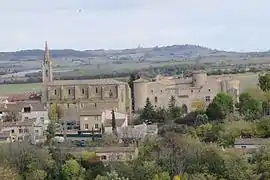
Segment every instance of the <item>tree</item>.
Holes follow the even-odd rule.
[[[59,115],[58,108],[57,104],[53,103],[55,104],[51,104],[48,111],[48,115],[50,120],[53,120],[57,122],[59,119]]]
[[[218,93],[213,100],[212,103],[211,102],[206,110],[206,113],[209,118],[209,119],[214,120],[223,120],[227,117],[226,116],[233,112],[234,107],[234,103],[232,97],[227,94],[223,93]]]
[[[242,93],[239,98],[239,105],[238,103],[239,111],[240,115],[244,116],[247,120],[248,119],[254,120],[260,118],[262,114],[262,103],[259,101],[254,99],[250,94],[246,93]]]
[[[113,171],[111,172],[107,172],[105,176],[98,175],[95,179],[96,180],[130,180],[128,178],[120,177],[117,172]]]
[[[153,179],[154,180],[170,180],[170,176],[168,172],[161,172],[163,173],[156,174]]]
[[[85,169],[81,167],[79,163],[75,160],[68,160],[62,167],[61,173],[62,175],[62,179],[65,180],[83,180],[83,177]]]
[[[54,139],[56,132],[56,122],[54,120],[50,120],[50,121],[47,128],[47,139],[51,145],[51,141],[53,137]]]
[[[260,88],[261,89],[265,92],[270,90],[270,73],[266,73],[264,74],[260,74],[259,77],[258,82],[259,80],[258,85]]]
[[[176,105],[176,100],[174,96],[171,96],[170,103],[169,101],[168,109],[169,117],[173,120],[182,116],[182,112],[181,108]]]
[[[153,120],[155,116],[155,111],[153,105],[151,103],[149,98],[146,99],[146,104],[140,116],[141,119],[144,120]]]
[[[132,106],[132,110],[134,113],[135,107],[134,92],[134,84],[133,84],[135,80],[139,79],[140,78],[138,74],[136,73],[131,73],[129,77],[129,79],[128,83],[131,90],[131,94]]]
[[[114,110],[111,111],[112,117],[112,131],[114,135],[117,135],[117,130],[116,123],[115,114]]]

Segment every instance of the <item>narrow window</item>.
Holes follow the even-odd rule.
[[[99,125],[97,124],[95,124],[95,129],[98,129],[99,127]]]
[[[158,101],[158,99],[156,95],[155,97],[155,103],[159,102]]]
[[[71,92],[71,89],[68,89],[68,93],[70,96]]]
[[[48,74],[48,70],[45,71],[45,76],[48,77],[49,75]]]
[[[96,93],[98,93],[98,88],[96,88]]]
[[[110,88],[109,97],[113,97],[113,93],[112,92]]]
[[[85,124],[85,130],[88,130],[88,124]]]
[[[95,109],[97,106],[97,104],[95,102],[94,105]]]
[[[209,87],[208,91],[210,92],[211,90]]]
[[[57,90],[55,88],[54,93],[56,96],[57,94]]]
[[[85,94],[85,91],[83,87],[82,92],[82,94]]]
[[[68,109],[70,106],[68,102],[67,107]]]

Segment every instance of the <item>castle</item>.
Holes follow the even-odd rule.
[[[60,107],[68,111],[72,109],[81,110],[107,109],[111,110],[113,109],[119,112],[129,114],[131,111],[131,92],[129,87],[127,83],[119,81],[112,79],[104,79],[82,80],[53,80],[52,60],[51,62],[48,46],[46,41],[45,45],[45,49],[44,58],[42,64],[42,79],[43,83],[42,92],[42,102],[48,106],[55,103]]]
[[[52,62],[50,56],[47,43],[45,43],[45,52],[42,64],[42,78],[43,82],[42,93],[42,101],[48,106],[54,103],[63,108],[69,111],[70,108],[81,110],[91,110],[98,109],[96,110],[112,109],[126,114],[130,114],[132,109],[131,96],[131,92],[128,83],[123,82],[112,79],[77,80],[53,80]],[[219,92],[225,92],[231,95],[238,102],[240,85],[239,80],[234,79],[232,76],[207,76],[206,72],[202,71],[194,71],[191,77],[184,78],[164,77],[159,75],[153,80],[149,80],[141,78],[134,81],[134,111],[144,108],[147,97],[155,107],[167,107],[172,96],[176,99],[177,105],[181,106],[185,113],[195,110],[199,108],[203,108],[207,106]]]
[[[240,82],[231,76],[207,76],[207,73],[203,71],[193,71],[192,77],[182,78],[167,77],[163,77],[159,75],[153,80],[148,80],[141,78],[137,79],[134,83],[134,105],[135,111],[144,107],[148,97],[150,101],[155,107],[167,107],[172,96],[174,97],[178,106],[182,107],[182,110],[186,113],[198,109],[207,107],[216,95],[217,93],[222,92],[228,93],[232,96],[235,101],[238,101],[239,96]]]

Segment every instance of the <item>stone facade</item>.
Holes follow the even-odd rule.
[[[119,81],[112,79],[104,79],[82,80],[53,80],[52,66],[52,62],[49,56],[48,48],[46,43],[45,49],[45,53],[44,58],[42,65],[43,78],[42,102],[48,105],[55,103],[66,111],[70,108],[76,109],[79,111],[82,109],[86,109],[90,110],[95,109],[114,109],[117,111],[130,114],[131,110],[131,104],[130,89],[127,83]]]
[[[206,72],[202,71],[194,71],[191,77],[185,78],[163,77],[159,75],[153,80],[149,80],[141,78],[135,81],[134,82],[134,90],[135,110],[142,109],[145,105],[147,97],[149,98],[152,104],[156,107],[167,107],[172,96],[176,99],[177,106],[181,106],[186,113],[199,108],[203,108],[208,106],[208,105],[219,92],[225,92],[229,94],[233,97],[235,101],[238,101],[240,85],[239,80],[234,79],[234,77],[229,75],[223,76],[207,76]]]

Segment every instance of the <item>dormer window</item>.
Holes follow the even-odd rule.
[[[31,107],[24,107],[23,111],[26,113],[30,113],[31,111]]]

